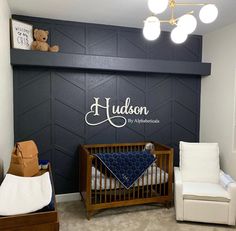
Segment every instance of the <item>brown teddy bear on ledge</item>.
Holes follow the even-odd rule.
[[[32,50],[43,51],[58,52],[59,50],[59,46],[55,45],[51,47],[49,45],[47,42],[49,32],[44,30],[39,29],[35,29],[34,31],[34,35],[35,41],[32,43],[31,48]]]

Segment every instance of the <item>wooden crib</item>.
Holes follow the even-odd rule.
[[[102,165],[98,165],[98,159],[92,154],[101,153],[128,152],[131,151],[141,151],[144,149],[146,142],[142,142],[140,143],[103,144],[83,145],[80,148],[80,191],[81,197],[85,204],[88,220],[92,216],[94,212],[102,209],[125,206],[152,203],[162,203],[169,206],[173,198],[172,186],[173,174],[173,149],[157,143],[153,143],[155,147],[155,151],[154,153],[157,158],[155,162],[137,182],[129,189],[125,189],[118,180],[114,179],[108,172],[108,170]]]

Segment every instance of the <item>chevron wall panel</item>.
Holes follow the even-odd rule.
[[[55,69],[19,67],[14,69],[14,102],[15,124],[15,141],[30,139],[34,139],[38,146],[41,159],[48,159],[52,162],[54,180],[57,193],[68,193],[78,191],[78,154],[77,149],[80,144],[93,143],[103,143],[126,142],[149,140],[153,140],[175,147],[174,163],[178,166],[178,144],[180,140],[191,141],[198,141],[199,136],[200,78],[196,76],[186,76],[156,73],[156,74],[143,73],[107,72],[84,70]],[[150,58],[156,59],[201,61],[201,36],[193,36],[182,46],[174,46],[169,39],[169,33],[163,33],[161,37],[157,42],[149,43],[143,39],[140,30],[136,29],[79,23],[57,21],[44,19],[30,18],[16,15],[15,18],[32,24],[40,28],[48,29],[50,33],[50,43],[55,44],[60,44],[61,52],[100,55],[119,57]],[[150,112],[146,118],[150,119],[159,118],[160,124],[128,124],[122,128],[115,128],[108,123],[104,123],[98,126],[88,126],[83,118],[93,102],[93,97],[100,97],[102,101],[106,97],[111,98],[111,104],[122,105],[126,98],[130,97],[133,105],[146,105]],[[133,115],[128,118],[137,118]]]

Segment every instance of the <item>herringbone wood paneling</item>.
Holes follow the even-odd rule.
[[[54,180],[57,193],[63,193],[74,192],[78,190],[78,156],[77,149],[79,144],[90,143],[103,143],[128,142],[146,140],[153,140],[175,147],[175,164],[178,165],[178,144],[179,140],[198,141],[199,131],[200,78],[195,76],[186,76],[162,74],[111,72],[101,72],[85,70],[71,70],[39,68],[26,68],[14,68],[14,102],[15,124],[15,141],[34,139],[38,145],[40,158],[50,160],[52,164]],[[143,39],[141,31],[137,29],[79,23],[65,22],[43,19],[15,16],[15,18],[33,24],[35,28],[47,29],[50,33],[49,44],[59,44],[61,52],[72,53],[100,55],[120,57],[145,58],[185,61],[194,61],[199,62],[201,58],[201,36],[191,36],[183,46],[174,46],[169,37],[169,33],[163,32],[160,38],[157,42],[150,43]],[[87,126],[84,120],[84,116],[93,101],[93,97],[100,97],[102,101],[106,97],[111,97],[111,104],[123,104],[126,97],[130,97],[133,105],[146,105],[150,111],[146,119],[152,119],[159,118],[160,124],[128,124],[124,128],[117,129],[106,123],[96,127]],[[133,116],[128,118],[137,118]]]
[[[106,73],[76,72],[68,70],[58,71],[50,71],[39,73],[26,70],[23,74],[18,75],[15,69],[15,96],[17,99],[15,105],[16,130],[15,128],[16,140],[34,139],[39,147],[40,154],[40,158],[49,159],[53,164],[56,188],[58,193],[72,192],[77,190],[78,182],[78,172],[77,149],[79,144],[90,143],[102,143],[129,142],[145,140],[154,140],[177,148],[179,140],[198,141],[199,113],[199,86],[197,83],[198,77],[188,77],[187,81],[179,76],[155,74],[157,75],[142,74]],[[107,123],[94,127],[86,125],[84,118],[86,112],[93,101],[93,97],[100,97],[102,104],[105,97],[111,97],[111,104],[115,104],[122,105],[127,97],[130,97],[132,105],[146,105],[150,112],[146,117],[139,117],[137,118],[157,119],[161,120],[159,124],[128,124],[123,128],[116,129]],[[178,156],[176,152],[175,159],[175,164],[178,165]],[[138,117],[133,115],[128,117],[134,119]],[[30,77],[30,82],[26,77]]]

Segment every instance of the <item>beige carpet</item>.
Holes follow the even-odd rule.
[[[60,203],[58,204],[60,227],[60,231],[160,231],[207,231],[227,231],[236,230],[236,227],[231,227],[220,225],[214,225],[185,222],[176,222],[175,217],[174,208],[167,209],[160,206],[155,205],[143,206],[135,206],[123,208],[110,209],[102,211],[96,214],[92,217],[90,221],[86,219],[84,206],[79,200],[74,202]]]

